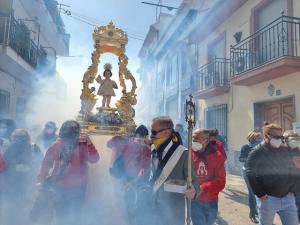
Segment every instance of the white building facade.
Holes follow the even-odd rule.
[[[40,78],[52,76],[58,76],[56,70],[56,55],[68,56],[69,52],[69,42],[70,36],[65,31],[63,22],[58,10],[58,3],[53,0],[1,0],[0,3],[0,116],[18,119],[25,109],[27,101],[30,97],[33,91],[33,84]]]

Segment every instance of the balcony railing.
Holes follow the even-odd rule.
[[[227,86],[229,85],[229,81],[230,61],[229,59],[219,58],[215,58],[213,61],[199,68],[200,87],[199,91],[203,91],[209,89],[213,87],[220,87]]]
[[[4,46],[9,46],[20,56],[28,63],[33,67],[36,68],[38,63],[38,57],[46,57],[42,51],[42,49],[37,46],[30,37],[30,31],[24,23],[18,21],[11,15],[0,15],[0,44]]]
[[[231,47],[231,76],[233,77],[238,76],[246,72],[254,69],[264,64],[274,61],[283,57],[300,57],[300,18],[290,17],[286,16],[282,16],[277,19],[253,34],[239,43]]]

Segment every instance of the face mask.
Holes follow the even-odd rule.
[[[167,139],[164,137],[160,138],[157,138],[153,139],[153,144],[156,149]]]
[[[282,142],[282,140],[281,139],[277,139],[273,138],[270,140],[270,144],[275,148],[279,148],[281,146]]]
[[[197,142],[192,142],[192,147],[193,151],[198,152],[196,151],[201,151],[203,147],[203,145],[201,143]]]

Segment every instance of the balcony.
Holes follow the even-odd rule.
[[[201,67],[200,66],[199,72],[198,83],[200,83],[200,87],[198,89],[195,94],[195,97],[201,99],[205,99],[221,95],[227,93],[229,90],[229,80],[228,82],[230,67],[230,59],[216,58],[213,61]]]
[[[300,18],[282,16],[234,46],[231,47],[231,83],[236,85],[249,86],[253,85],[290,74],[300,70]]]
[[[49,46],[54,47],[58,55],[65,56],[69,56],[69,49],[70,35],[66,33],[65,26],[61,17],[59,13],[58,4],[56,0],[40,0],[38,5],[35,0],[26,0],[26,1],[22,1],[22,5],[28,14],[32,18],[36,18],[37,23],[40,27],[40,31],[45,43]]]
[[[30,31],[25,24],[21,22],[16,20],[12,15],[0,15],[0,46],[3,50],[1,54],[1,60],[4,66],[11,67],[5,69],[11,70],[17,64],[24,65],[25,70],[30,71],[30,73],[32,69],[39,70],[42,68],[42,62],[45,63],[47,58],[47,55],[44,50],[40,47],[31,39],[30,35]],[[23,62],[19,61],[19,58],[21,58]],[[22,70],[18,72],[23,72]]]

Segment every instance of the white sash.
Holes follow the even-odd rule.
[[[174,152],[163,169],[160,175],[155,182],[153,187],[153,191],[155,192],[159,189],[169,176],[175,167],[180,158],[185,150],[187,150],[184,146],[180,145],[179,145]]]

